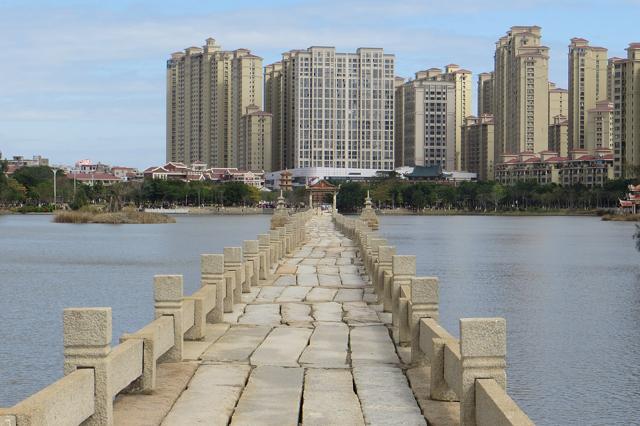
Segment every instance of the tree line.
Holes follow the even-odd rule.
[[[496,182],[461,182],[456,185],[426,182],[412,182],[394,177],[389,177],[366,182],[352,182],[342,183],[337,199],[338,210],[345,212],[356,212],[362,208],[368,190],[375,206],[382,209],[406,208],[414,211],[431,210],[455,210],[473,212],[496,212],[530,210],[556,210],[567,209],[571,210],[608,209],[617,207],[619,199],[625,197],[630,180],[610,180],[602,187],[589,188],[583,185],[562,186],[555,184],[538,184],[534,182],[520,182],[509,187]]]

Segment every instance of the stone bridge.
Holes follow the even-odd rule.
[[[201,255],[201,288],[191,296],[184,296],[182,275],[154,277],[155,320],[134,333],[123,335],[116,346],[112,346],[111,308],[69,308],[63,312],[65,377],[11,408],[0,409],[0,426],[47,425],[365,425],[529,425],[533,424],[506,393],[506,322],[499,318],[461,319],[459,341],[438,325],[438,278],[416,276],[416,256],[402,256],[371,228],[371,212],[367,212],[368,220],[310,211],[290,215],[281,209],[275,214],[284,225],[238,247],[224,248],[224,253]]]

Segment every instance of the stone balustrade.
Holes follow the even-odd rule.
[[[232,312],[234,303],[240,303],[242,292],[248,292],[262,279],[270,277],[281,259],[305,242],[305,225],[314,212],[309,210],[288,216],[285,226],[258,236],[257,240],[244,241],[243,247],[225,247],[223,254],[201,254],[201,288],[190,296],[183,295],[183,277],[179,275],[159,275],[154,277],[154,297],[155,319],[136,332],[122,335],[119,345],[112,347],[112,308],[67,308],[63,313],[64,357],[64,377],[10,408],[0,408],[0,426],[89,425],[113,425],[113,404],[115,396],[121,393],[152,394],[156,388],[156,374],[159,363],[183,361],[184,340],[199,340],[204,339],[206,324],[223,322],[224,312]]]
[[[528,417],[506,393],[506,321],[501,318],[464,318],[459,321],[460,340],[455,338],[439,325],[439,280],[435,277],[416,277],[416,256],[397,255],[395,247],[391,246],[370,227],[371,220],[349,217],[334,212],[333,219],[337,228],[357,244],[367,271],[371,277],[374,290],[385,312],[391,312],[393,337],[397,344],[411,346],[411,363],[418,365],[422,364],[430,367],[431,380],[428,398],[438,401],[459,401],[460,411],[460,425],[465,426],[481,426],[534,425]]]

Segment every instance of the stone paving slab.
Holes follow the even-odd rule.
[[[115,399],[113,408],[114,424],[125,426],[158,426],[169,412],[181,393],[187,386],[198,367],[198,363],[192,362],[182,362],[178,363],[159,363],[157,370],[156,387],[152,394],[119,394]]]
[[[307,369],[305,374],[304,393],[304,401],[302,409],[302,424],[306,426],[347,425],[365,425],[359,400],[353,389],[353,380],[350,370],[331,370]]]
[[[320,287],[321,286],[325,286],[338,287],[342,285],[342,282],[339,275],[337,274],[318,274],[318,279]]]
[[[258,287],[251,287],[251,288],[249,293],[243,293],[241,297],[241,301],[246,304],[254,302],[261,289]]]
[[[380,364],[399,364],[400,362],[395,350],[395,346],[390,338],[388,329],[384,326],[366,326],[353,328],[350,333],[350,337],[351,357],[353,365]]]
[[[280,303],[287,302],[300,302],[304,300],[307,294],[311,291],[312,287],[306,287],[292,286],[290,287],[285,287],[284,290],[276,300],[276,302]]]
[[[234,326],[229,329],[227,333],[211,346],[201,357],[202,360],[220,362],[243,362],[248,363],[250,356],[271,330],[271,327],[261,326]]]
[[[297,266],[289,263],[285,263],[285,264],[279,266],[277,270],[278,275],[279,274],[286,275],[291,275],[296,273],[297,271]]]
[[[278,277],[274,283],[272,284],[275,286],[295,286],[296,284],[296,279],[295,275],[283,275],[279,277]]]
[[[339,289],[333,301],[340,302],[348,302],[363,301],[363,289]]]
[[[460,422],[460,402],[455,402],[437,401],[429,399],[430,391],[430,368],[422,366],[409,369],[406,371],[406,375],[417,398],[418,403],[430,426],[458,426]]]
[[[161,426],[176,426],[200,424],[227,426],[251,369],[249,365],[202,365],[198,369],[187,388],[180,396],[163,422]]]
[[[242,315],[243,315],[246,304],[242,303],[240,304],[235,304],[233,307],[233,312],[223,314],[223,321],[226,323],[231,324],[235,324],[238,322],[238,318]]]
[[[298,274],[297,277],[297,284],[300,286],[309,286],[314,287],[319,285],[318,278],[317,274],[313,273],[306,273],[304,274]]]
[[[337,275],[339,274],[339,270],[337,266],[325,265],[319,265],[317,268],[317,272],[320,276],[320,274],[327,275]]]
[[[323,303],[314,303],[312,306],[312,314],[315,320],[317,321],[342,322],[343,311],[342,307],[339,303],[331,302],[327,302]]]
[[[245,313],[238,320],[238,324],[272,325],[280,325],[281,321],[280,310],[280,304],[257,304],[255,305],[248,305],[245,309]]]
[[[266,365],[288,367],[298,367],[298,359],[303,351],[307,346],[312,330],[306,328],[280,327],[272,330],[261,345],[255,351],[250,359],[251,365],[258,366],[262,366]]]
[[[297,274],[315,274],[317,271],[316,266],[310,265],[301,265],[297,267]]]
[[[306,301],[311,302],[325,302],[332,301],[337,293],[337,289],[331,289],[318,287],[314,287],[309,293],[306,298]]]
[[[355,274],[340,274],[341,281],[343,286],[362,287],[364,287],[366,283],[365,282],[363,278],[359,275]]]
[[[307,367],[324,368],[350,368],[347,361],[349,338],[349,329],[347,324],[337,322],[331,323],[317,324],[310,339],[309,345],[304,351],[299,360],[300,364]]]
[[[276,286],[265,286],[260,288],[261,289],[258,295],[255,299],[255,303],[274,302],[277,297],[279,297],[284,290],[284,287]]]
[[[291,325],[305,323],[311,323],[315,320],[311,315],[311,306],[307,304],[297,303],[286,303],[281,305],[282,322]]]
[[[231,420],[231,426],[254,426],[258,424],[266,426],[297,426],[298,423],[304,373],[302,368],[289,368],[269,366],[262,366],[254,369],[241,397]]]
[[[382,365],[374,365],[370,366],[357,366],[353,368],[353,375],[356,388],[361,403],[366,425],[395,425],[410,426],[427,425],[404,374],[400,368]]]

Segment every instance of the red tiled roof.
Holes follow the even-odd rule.
[[[81,181],[105,180],[108,181],[120,181],[120,179],[112,174],[106,173],[97,172],[95,173],[84,173],[66,174],[67,178],[71,179],[75,179]]]

